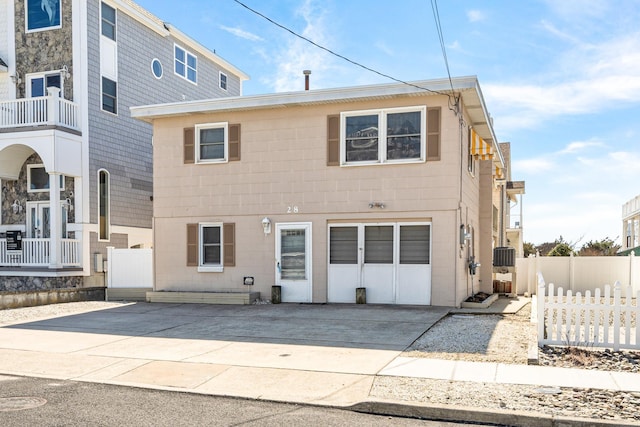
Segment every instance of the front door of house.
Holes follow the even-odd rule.
[[[49,202],[27,202],[27,238],[50,238],[50,206]]]
[[[50,203],[47,201],[43,201],[39,202],[27,202],[27,238],[51,238],[50,210]],[[67,211],[61,203],[60,211],[61,231],[61,238],[67,238]]]
[[[311,223],[278,223],[276,227],[276,284],[281,286],[281,302],[311,302],[311,291],[312,287],[311,270]]]

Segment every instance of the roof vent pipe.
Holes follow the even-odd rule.
[[[304,70],[303,73],[305,76],[305,91],[308,91],[309,89],[309,75],[311,74],[311,70]]]

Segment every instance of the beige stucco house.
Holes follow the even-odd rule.
[[[356,288],[366,288],[366,303],[459,306],[468,296],[479,291],[492,292],[492,250],[505,235],[504,163],[478,81],[474,76],[450,79],[261,95],[137,107],[131,109],[133,117],[153,123],[155,292],[256,292],[269,299],[273,285],[280,286],[282,302],[333,303],[355,303]],[[471,275],[470,259],[479,265]]]

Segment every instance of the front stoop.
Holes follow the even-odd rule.
[[[151,291],[146,293],[146,301],[153,303],[189,303],[214,304],[247,305],[252,304],[260,298],[260,292],[191,292],[169,291]]]

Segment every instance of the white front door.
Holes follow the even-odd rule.
[[[312,281],[311,276],[311,223],[278,223],[276,227],[276,285],[281,286],[281,302],[311,302]]]
[[[355,287],[366,287],[366,299],[368,303],[429,305],[431,300],[431,223],[415,223],[340,224],[329,226],[328,302],[355,303]]]
[[[50,238],[50,207],[49,202],[27,202],[27,238]]]
[[[51,234],[50,213],[50,202],[27,202],[27,238],[50,238]],[[61,222],[61,238],[67,238],[67,210],[61,205],[61,212],[60,216]]]

